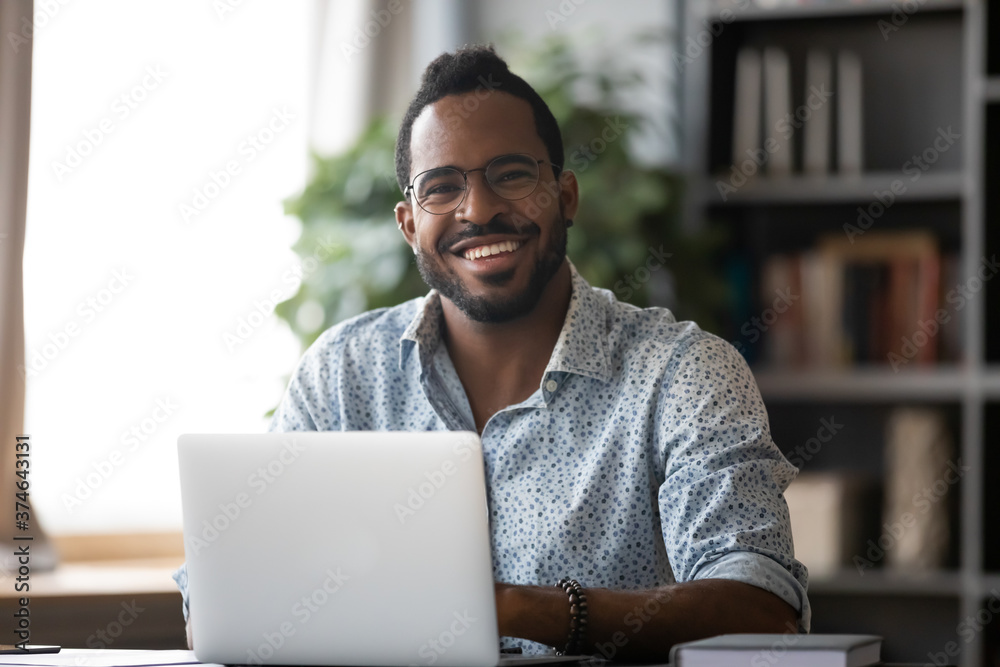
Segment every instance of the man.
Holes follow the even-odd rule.
[[[781,494],[796,472],[771,441],[765,408],[745,362],[730,345],[661,309],[637,309],[586,283],[565,256],[567,229],[580,204],[575,175],[562,169],[563,147],[556,123],[544,101],[489,48],[477,46],[441,56],[430,64],[402,123],[396,147],[396,175],[405,199],[395,207],[396,221],[431,291],[426,297],[359,316],[327,330],[306,353],[272,422],[272,430],[475,430],[481,434],[487,475],[500,634],[529,652],[570,648],[621,659],[664,661],[673,643],[722,633],[807,631],[810,618],[804,566],[793,558],[787,509]],[[586,611],[570,606],[567,591],[554,585],[565,576],[577,580],[587,598]]]

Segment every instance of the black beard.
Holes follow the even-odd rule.
[[[561,212],[551,229],[549,251],[534,264],[527,288],[519,293],[503,298],[487,298],[470,294],[466,287],[453,273],[440,269],[427,259],[423,251],[418,251],[416,255],[417,267],[425,283],[449,300],[473,321],[492,324],[508,322],[530,313],[537,305],[545,288],[561,266],[566,256],[566,224]],[[518,230],[495,219],[475,232],[462,234],[466,239],[490,234],[534,232],[534,236],[539,237],[541,232],[535,223],[529,222],[528,227]],[[514,269],[486,276],[483,280],[491,285],[501,286],[513,279]],[[451,245],[454,240],[450,239],[441,246]],[[439,247],[439,252],[443,254],[448,251]],[[470,225],[469,232],[476,229],[475,225]]]

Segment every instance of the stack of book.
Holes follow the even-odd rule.
[[[856,53],[844,50],[834,53],[811,48],[806,55],[802,99],[792,99],[792,61],[783,49],[771,46],[763,49],[744,48],[739,51],[736,61],[733,119],[732,172],[748,177],[765,174],[769,177],[786,177],[797,171],[814,176],[821,176],[832,173],[857,175],[863,171],[863,81],[861,59]],[[801,170],[795,165],[801,152]],[[748,165],[748,159],[754,161],[759,169]]]
[[[912,572],[933,572],[947,567],[960,483],[968,469],[956,455],[953,434],[945,411],[938,407],[904,405],[891,409],[886,416],[884,435],[884,484],[856,470],[842,469],[801,472],[783,493],[789,509],[796,558],[806,565],[812,578],[823,579],[848,571],[862,577],[873,568]],[[789,461],[800,468],[820,454],[821,442],[816,438],[815,443],[788,450]]]
[[[913,231],[890,233],[870,232],[850,240],[844,236],[824,237],[814,249],[794,255],[772,255],[764,261],[761,271],[761,303],[767,307],[762,318],[766,325],[764,361],[775,367],[799,366],[837,368],[860,364],[887,364],[895,370],[936,363],[957,361],[961,355],[961,303],[951,289],[959,282],[958,255],[940,253],[935,238],[929,232]]]
[[[871,525],[877,525],[878,484],[869,477],[848,471],[801,472],[784,493],[789,510],[795,553],[795,557],[807,567],[811,577],[820,579],[834,576],[854,565],[855,556],[865,553],[866,539],[877,536]],[[801,465],[801,462],[793,460],[793,464]]]

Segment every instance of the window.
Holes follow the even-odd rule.
[[[298,261],[289,247],[297,235],[297,223],[283,214],[281,201],[304,185],[307,167],[310,3],[255,3],[232,0],[137,3],[124,0],[91,0],[86,3],[36,3],[31,140],[25,269],[27,384],[26,429],[33,437],[33,500],[45,528],[55,534],[179,530],[181,525],[175,438],[183,432],[259,432],[266,428],[265,412],[275,406],[300,353],[297,341],[272,313],[273,305],[297,290]]]

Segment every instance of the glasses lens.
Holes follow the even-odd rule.
[[[507,155],[496,158],[488,165],[485,174],[487,180],[495,192],[500,196],[509,200],[517,200],[528,196],[535,188],[539,179],[538,163],[533,157],[526,155]]]
[[[465,189],[465,179],[462,173],[453,168],[446,167],[434,169],[419,175],[413,187],[418,204],[427,211],[431,213],[446,213],[454,210],[463,197]]]

